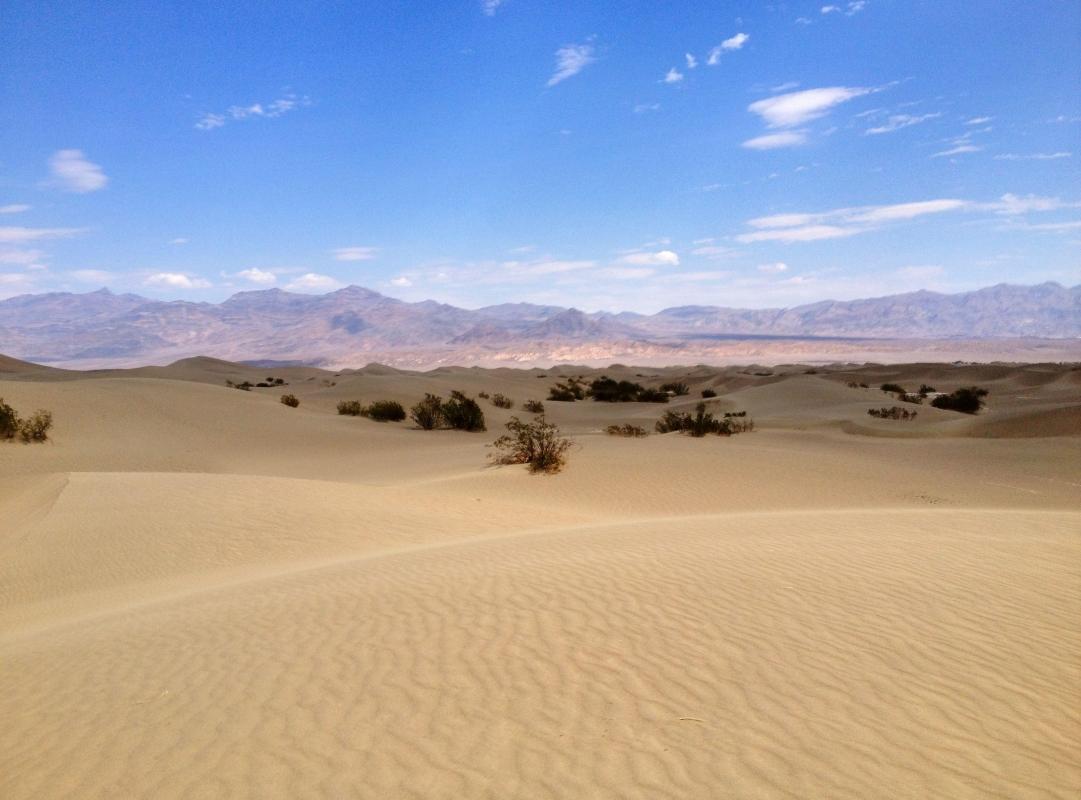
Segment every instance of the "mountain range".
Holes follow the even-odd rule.
[[[448,364],[538,364],[577,359],[583,362],[622,355],[683,361],[695,354],[705,359],[724,342],[759,339],[794,340],[908,340],[1081,339],[1081,287],[1046,283],[1034,286],[1000,285],[955,295],[924,291],[853,301],[826,301],[783,309],[742,309],[711,306],[679,306],[653,314],[585,312],[572,308],[521,303],[495,305],[471,310],[431,301],[405,302],[356,285],[322,295],[295,294],[277,289],[240,292],[219,303],[156,300],[102,290],[85,293],[53,293],[16,296],[0,302],[0,352],[31,361],[86,367],[157,363],[195,355],[263,362],[299,362],[328,366],[350,366],[373,360],[405,366]]]

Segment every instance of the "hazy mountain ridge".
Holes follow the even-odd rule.
[[[323,295],[294,294],[277,289],[240,292],[221,302],[160,301],[102,290],[83,294],[57,293],[18,296],[0,302],[0,351],[37,362],[93,362],[131,358],[144,363],[201,354],[237,359],[273,359],[336,362],[364,360],[365,354],[434,351],[442,358],[459,357],[463,363],[490,355],[496,359],[544,358],[573,353],[679,351],[694,343],[733,336],[836,337],[867,339],[910,339],[1081,338],[1081,287],[1046,283],[1035,286],[999,285],[951,296],[927,291],[851,301],[826,301],[784,309],[744,309],[707,306],[681,306],[650,314],[595,312],[520,303],[499,305],[470,310],[431,301],[409,303],[355,285]]]

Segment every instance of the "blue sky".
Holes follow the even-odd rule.
[[[320,293],[354,282],[409,301],[431,298],[470,307],[506,301],[549,302],[581,308],[648,311],[689,303],[760,307],[879,295],[921,288],[956,291],[994,284],[1081,281],[1081,4],[1069,2],[869,0],[858,2],[541,3],[534,0],[351,3],[5,2],[0,10],[0,297],[39,291],[109,289],[168,299],[219,300],[237,291],[276,287]]]

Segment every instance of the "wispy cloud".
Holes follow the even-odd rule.
[[[311,105],[310,99],[290,93],[267,103],[256,103],[244,106],[235,105],[221,113],[207,113],[196,122],[195,128],[200,130],[207,131],[222,127],[231,121],[238,121],[254,118],[277,118],[300,107]]]
[[[212,284],[205,279],[185,273],[173,272],[158,272],[147,276],[143,281],[145,285],[184,289],[196,289],[209,288]]]
[[[675,67],[669,69],[664,78],[663,77],[663,82],[667,84],[673,84],[682,81],[684,77]]]
[[[866,0],[854,0],[849,3],[843,8],[837,5],[831,4],[822,6],[820,10],[820,14],[825,15],[837,13],[842,13],[846,16],[852,16],[864,10],[866,6]]]
[[[909,115],[905,114],[891,115],[884,124],[866,130],[864,134],[873,135],[877,135],[884,134],[922,123],[928,120],[937,118],[942,116],[941,113],[929,113],[922,115]]]
[[[760,116],[770,128],[779,128],[794,127],[825,116],[834,107],[857,97],[872,93],[875,89],[860,87],[824,87],[783,94],[753,102],[748,106],[748,110]]]
[[[736,236],[736,240],[745,243],[768,241],[792,242],[844,238],[872,230],[886,223],[913,219],[924,216],[959,210],[970,205],[967,201],[949,198],[897,204],[836,209],[824,212],[806,213],[788,213],[755,218],[748,220],[746,225],[757,230]]]
[[[685,59],[686,67],[689,71],[695,69],[698,65],[697,58],[693,54],[689,53],[685,53]]]
[[[749,40],[750,36],[746,33],[740,32],[725,40],[710,50],[707,59],[707,64],[711,66],[715,66],[719,64],[723,53],[741,49],[745,43]]]
[[[100,166],[88,160],[82,151],[77,149],[64,149],[56,152],[49,160],[49,165],[51,176],[50,184],[65,191],[75,193],[87,193],[104,189],[109,180]]]
[[[764,273],[775,274],[786,272],[788,269],[788,265],[783,262],[775,262],[771,263],[761,264],[757,266],[757,270]]]
[[[983,204],[982,207],[1002,215],[1011,216],[1021,215],[1036,212],[1046,212],[1079,207],[1081,204],[1064,202],[1056,197],[1049,197],[1030,194],[1021,196],[1010,193],[1006,193],[1001,196],[998,201]]]
[[[633,109],[634,113],[639,114],[658,111],[662,108],[660,103],[642,103],[634,106]]]
[[[994,160],[1020,161],[1025,160],[1055,160],[1072,157],[1072,153],[1067,151],[1060,151],[1051,153],[1041,153],[1023,154],[1009,153],[999,154],[994,156]]]
[[[251,283],[259,285],[274,285],[277,281],[276,275],[271,272],[262,270],[254,267],[249,269],[243,270],[237,273],[237,276]]]
[[[115,274],[106,270],[90,269],[82,269],[70,271],[66,274],[82,283],[97,284],[105,284],[115,279]]]
[[[13,264],[18,264],[29,268],[37,265],[41,265],[47,255],[43,251],[35,249],[4,249],[0,248],[0,263]]]
[[[70,238],[86,232],[87,228],[34,228],[18,226],[0,227],[0,242],[9,243],[17,243],[50,239]]]
[[[594,45],[588,43],[567,45],[558,49],[556,53],[556,70],[547,82],[547,86],[551,87],[579,73],[588,66],[596,61]]]
[[[678,266],[680,262],[678,254],[671,250],[662,250],[654,252],[641,251],[626,254],[619,259],[619,263],[635,266]]]
[[[25,204],[10,204],[6,205],[0,206],[0,214],[12,214],[21,213],[30,210],[32,206]]]
[[[786,131],[778,133],[764,135],[747,140],[742,143],[742,147],[757,150],[769,150],[804,145],[807,141],[807,133],[803,131]]]
[[[344,261],[363,261],[375,259],[378,252],[377,248],[368,246],[351,246],[349,247],[338,248],[333,251],[333,256],[335,260]]]
[[[494,16],[501,6],[503,6],[506,0],[482,0],[481,6],[482,8],[482,12],[487,16]]]
[[[984,147],[968,143],[955,145],[954,147],[932,154],[931,158],[945,157],[982,151]]]
[[[177,237],[169,241],[169,244],[175,246],[181,246],[186,244],[190,241],[184,237]]]
[[[394,286],[403,288],[412,286],[412,281],[407,277],[403,276],[399,276],[390,280],[390,284]]]
[[[986,116],[982,116],[969,119],[963,124],[968,125],[983,125],[992,121],[994,117]]]
[[[309,272],[298,277],[285,286],[287,290],[307,292],[308,291],[329,291],[341,288],[345,285],[331,276]]]

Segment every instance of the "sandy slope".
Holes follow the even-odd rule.
[[[548,405],[578,444],[564,473],[550,478],[485,465],[486,447],[510,412],[489,409],[489,434],[427,433],[333,414],[339,398],[416,397],[456,387],[542,398],[555,373],[447,369],[424,375],[375,368],[338,374],[282,369],[303,405],[294,411],[276,402],[282,390],[242,393],[221,385],[249,375],[239,366],[199,359],[175,367],[88,376],[16,365],[0,383],[0,396],[22,409],[50,407],[57,415],[54,443],[0,448],[0,797],[109,797],[1075,797],[1081,781],[1081,454],[1074,408],[1081,406],[1081,373],[1067,369],[917,365],[804,374],[804,370],[682,370],[695,387],[716,386],[719,408],[748,408],[761,424],[755,435],[697,441],[677,436],[616,440],[597,432],[610,421],[653,421],[657,406]],[[974,420],[922,407],[910,427],[865,417],[883,394],[845,386],[853,376],[873,385],[885,380],[989,385],[992,407]]]

